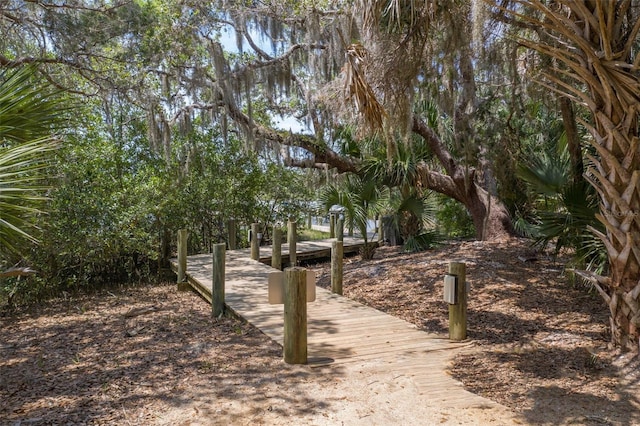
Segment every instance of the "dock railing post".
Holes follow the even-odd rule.
[[[336,231],[336,235],[337,241],[341,241],[341,243],[344,239],[344,218],[338,216],[337,220]]]
[[[332,241],[331,260],[331,286],[332,292],[336,294],[343,295],[343,291],[342,287],[343,281],[343,256],[344,250],[342,241]]]
[[[449,304],[449,330],[450,340],[459,341],[467,339],[467,296],[466,273],[466,267],[465,263],[457,262],[450,262],[448,271],[450,275],[456,277],[457,283],[455,290],[456,296],[456,304]]]
[[[213,246],[213,261],[212,284],[212,313],[214,317],[219,317],[224,313],[225,293],[225,260],[226,256],[225,245],[224,243],[220,243]]]
[[[189,285],[185,283],[186,279],[187,255],[187,251],[188,231],[185,229],[178,230],[177,250],[178,260],[177,281],[178,291],[185,291],[189,289]]]
[[[276,224],[273,229],[272,258],[271,266],[276,269],[280,270],[282,266],[282,231],[279,225],[280,224]]]
[[[252,223],[251,228],[251,259],[258,261],[260,256],[259,251],[259,223]]]
[[[228,222],[227,226],[228,230],[228,249],[231,250],[235,250],[237,247],[237,240],[236,236],[237,234],[236,227],[236,223],[235,219],[230,219]]]
[[[335,230],[336,220],[336,216],[334,213],[330,213],[329,220],[329,225],[330,233],[329,237],[331,238],[335,238]]]
[[[289,266],[296,266],[297,260],[297,223],[293,220],[288,220],[288,240],[289,262]]]
[[[307,364],[307,324],[306,277],[306,269],[298,267],[285,268],[284,299],[284,361],[289,364]]]

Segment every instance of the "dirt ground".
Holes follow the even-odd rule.
[[[412,398],[412,384],[397,377],[372,378],[364,367],[348,372],[335,368],[321,369],[283,364],[281,348],[251,326],[233,318],[211,318],[209,306],[195,294],[175,291],[175,284],[120,289],[77,298],[58,300],[0,317],[0,425],[67,424],[225,424],[401,424],[503,424],[479,412],[465,417]],[[402,318],[430,332],[447,333],[447,306],[442,300],[442,277],[450,260],[465,261],[472,290],[469,296],[469,338],[475,343],[456,357],[449,370],[467,389],[512,408],[519,416],[516,424],[640,425],[639,360],[608,350],[607,311],[598,296],[570,283],[563,274],[563,264],[547,256],[533,253],[522,240],[506,243],[456,242],[428,252],[408,255],[390,247],[379,248],[374,260],[365,262],[350,257],[345,264],[344,295]],[[319,285],[329,286],[328,264],[309,266],[321,272]]]

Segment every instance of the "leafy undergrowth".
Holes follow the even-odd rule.
[[[408,255],[393,247],[381,247],[372,262],[351,258],[345,261],[343,291],[346,296],[404,319],[427,331],[448,336],[448,306],[443,300],[443,278],[451,261],[465,262],[471,287],[468,306],[468,337],[475,343],[468,351],[455,357],[449,372],[471,391],[503,404],[519,412],[532,424],[609,424],[640,425],[640,389],[638,377],[640,363],[629,355],[618,354],[608,349],[609,334],[607,308],[598,295],[579,285],[572,284],[563,273],[561,260],[532,251],[524,239],[498,243],[478,242],[451,242],[435,250]],[[330,287],[330,265],[324,264],[313,267],[320,273],[319,286]]]

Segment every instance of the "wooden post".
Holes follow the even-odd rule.
[[[449,305],[449,334],[451,340],[460,341],[466,339],[467,335],[467,302],[466,279],[466,267],[465,263],[455,262],[450,262],[448,274],[457,276],[457,285],[456,294],[457,304]]]
[[[344,239],[344,219],[338,216],[337,221],[336,232],[336,236],[337,240],[342,242]]]
[[[187,251],[188,231],[185,229],[179,229],[178,232],[177,249],[178,261],[177,282],[179,291],[185,291],[189,289],[189,285],[185,284],[186,278],[187,256]]]
[[[281,251],[282,243],[282,231],[277,224],[273,229],[272,257],[272,261],[271,266],[276,269],[282,269],[282,249]]]
[[[334,213],[330,213],[329,220],[330,236],[328,237],[332,238],[335,238],[335,227],[336,217]]]
[[[258,240],[259,224],[257,223],[252,223],[251,228],[251,259],[259,261],[260,254],[259,253],[259,238]]]
[[[289,261],[289,266],[295,266],[297,261],[297,229],[296,225],[297,225],[296,221],[288,220],[288,239]]]
[[[344,251],[343,242],[338,240],[332,242],[331,259],[331,286],[332,292],[336,294],[343,295],[343,291],[342,287],[343,281],[343,257]]]
[[[225,293],[225,262],[226,252],[224,243],[220,243],[213,246],[213,261],[212,284],[212,313],[214,317],[219,317],[224,313]]]
[[[378,241],[380,242],[384,242],[383,220],[383,219],[382,215],[380,215],[378,219]]]
[[[308,225],[307,227],[308,229],[312,229],[312,213],[310,212],[308,213],[307,224]]]
[[[307,364],[307,322],[306,287],[306,269],[298,267],[285,268],[284,299],[284,361],[289,364]]]
[[[228,246],[229,250],[235,250],[237,247],[237,241],[236,234],[237,236],[236,226],[236,222],[233,218],[228,221]]]

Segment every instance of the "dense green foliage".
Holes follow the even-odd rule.
[[[150,149],[145,121],[140,111],[110,104],[113,120],[104,124],[104,105],[90,103],[84,111],[85,125],[76,126],[58,151],[49,171],[47,215],[38,217],[40,241],[25,258],[39,273],[34,277],[7,280],[1,288],[5,297],[10,294],[13,302],[56,295],[60,292],[111,284],[154,279],[166,268],[166,262],[173,249],[176,230],[183,228],[190,230],[189,252],[209,252],[211,244],[227,240],[226,221],[234,218],[241,227],[257,221],[268,226],[279,220],[301,214],[309,193],[303,173],[262,161],[256,153],[242,150],[242,141],[233,136],[224,140],[215,126],[195,126],[188,134],[176,138],[169,164]],[[246,233],[238,232],[241,244],[243,238]]]
[[[22,115],[3,116],[0,129],[14,129],[15,141],[52,134],[45,94],[52,92],[48,81],[82,102],[51,165],[46,216],[23,208],[20,225],[32,224],[39,243],[22,250],[24,261],[39,271],[38,276],[2,284],[10,292],[42,294],[116,282],[147,279],[161,275],[173,250],[176,229],[188,228],[190,253],[210,251],[211,244],[226,240],[226,222],[233,218],[242,226],[258,221],[267,237],[273,224],[295,217],[301,222],[316,190],[326,208],[336,203],[346,206],[346,226],[365,230],[367,220],[379,214],[393,216],[408,250],[417,251],[434,245],[438,233],[457,238],[486,237],[477,225],[487,206],[529,220],[520,230],[544,243],[575,249],[591,264],[602,250],[584,230],[587,225],[602,229],[593,219],[597,197],[573,181],[550,182],[566,171],[566,157],[548,154],[548,145],[557,143],[562,126],[556,99],[527,84],[522,77],[536,61],[502,35],[517,36],[527,29],[502,25],[494,34],[495,21],[473,17],[470,1],[453,2],[446,8],[406,5],[406,10],[424,18],[424,26],[413,29],[414,21],[397,22],[385,15],[376,23],[372,16],[387,9],[383,1],[369,15],[348,17],[343,3],[271,2],[264,4],[157,0],[125,2],[75,2],[63,7],[49,7],[41,2],[8,2],[0,7],[5,38],[0,41],[0,65],[15,70],[34,62],[40,74],[28,98],[3,85],[0,98],[40,107],[28,122],[16,127],[12,121]],[[361,75],[355,66],[352,74],[369,81],[389,114],[387,131],[370,134],[343,97],[346,86],[340,75],[347,41],[360,43],[374,61]],[[272,125],[281,116],[298,126],[304,118],[313,132],[278,130]],[[0,234],[3,249],[18,244]],[[530,174],[517,167],[526,158]],[[302,172],[285,164],[320,170]],[[419,120],[426,125],[421,133],[413,127]],[[476,31],[486,36],[479,49]],[[540,191],[544,182],[556,185]],[[246,231],[237,234],[245,244]]]

